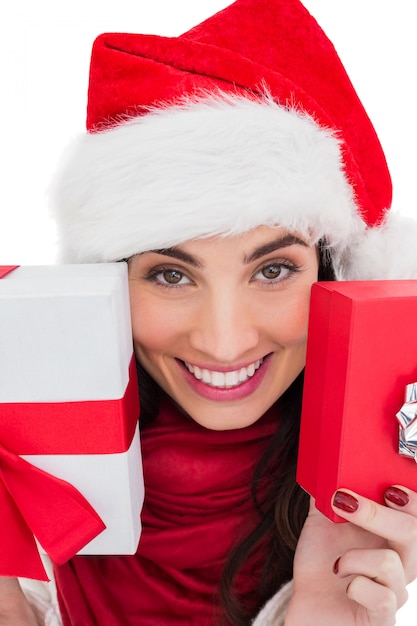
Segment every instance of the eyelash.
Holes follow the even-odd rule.
[[[254,272],[252,279],[262,283],[267,287],[271,287],[287,280],[300,271],[300,267],[287,261],[272,261],[263,265]],[[169,289],[176,289],[183,288],[193,283],[192,279],[190,279],[184,271],[173,266],[160,266],[153,268],[144,276],[145,280],[155,283],[159,287]],[[255,276],[264,270],[269,267],[279,267],[281,271],[285,269],[288,273],[283,277],[279,275],[275,278],[269,279],[265,277],[264,279],[255,279]],[[165,272],[176,272],[181,275],[180,281],[181,280],[186,277],[187,281],[186,283],[173,283],[163,282],[160,277]]]
[[[171,289],[174,288],[182,288],[187,285],[193,282],[191,279],[189,279],[185,272],[176,268],[173,266],[160,266],[151,269],[145,276],[145,280],[152,282],[158,285],[159,287]],[[160,280],[159,276],[165,272],[176,272],[182,276],[187,278],[188,282],[184,284],[174,283],[165,283]]]
[[[280,268],[280,273],[277,277],[273,279],[269,279],[265,277],[258,282],[266,283],[265,284],[266,287],[274,286],[278,283],[282,283],[289,279],[301,270],[300,266],[298,266],[288,261],[272,261],[265,264],[257,270],[253,275],[255,278],[255,276],[268,268],[275,267]],[[284,269],[288,272],[282,277],[281,274]]]

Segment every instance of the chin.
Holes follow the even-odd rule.
[[[188,417],[201,426],[209,430],[218,431],[236,430],[249,427],[258,421],[262,417],[269,407],[264,410],[263,409],[257,412],[247,412],[244,405],[240,408],[229,410],[218,409],[214,408],[206,416],[203,411],[196,412],[192,411],[187,413]],[[213,414],[216,415],[214,419]]]

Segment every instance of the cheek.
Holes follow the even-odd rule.
[[[277,308],[273,316],[270,321],[274,329],[274,333],[276,341],[283,346],[292,347],[297,347],[301,345],[305,345],[307,340],[309,312],[309,302],[310,298],[309,291],[301,297],[286,300],[281,306]]]
[[[295,343],[300,342],[306,343],[308,331],[309,307],[309,297],[307,297],[304,302],[293,308],[290,312],[290,319],[288,332],[290,340],[292,339]]]
[[[167,314],[167,308],[159,303],[155,303],[152,298],[147,298],[145,294],[141,294],[140,299],[131,296],[131,311],[133,339],[136,355],[140,358],[141,353],[146,354],[150,357],[154,354],[167,352],[174,342],[174,338],[178,332],[175,322],[176,317]]]

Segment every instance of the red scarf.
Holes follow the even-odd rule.
[[[250,495],[251,478],[255,465],[277,427],[276,411],[272,409],[255,424],[243,429],[219,432],[208,430],[188,419],[165,399],[157,419],[142,432],[142,449],[146,497],[142,513],[143,530],[137,554],[133,556],[101,557],[76,557],[66,564],[55,569],[63,626],[213,626],[215,598],[221,572],[230,549],[251,526],[255,514]],[[245,590],[256,589],[257,580],[249,574],[240,581]]]

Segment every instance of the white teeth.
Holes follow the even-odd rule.
[[[247,369],[248,376],[252,377],[254,375],[255,371],[255,364],[251,364]]]
[[[228,388],[236,386],[239,382],[238,372],[237,371],[234,371],[230,372],[226,372],[225,375],[225,384],[226,388]]]
[[[245,382],[243,381],[247,380],[247,372],[246,368],[242,368],[239,372],[238,377],[240,382]]]
[[[215,372],[211,372],[211,380],[209,384],[216,387],[224,388],[225,386],[225,374],[221,372],[219,372],[213,371]]]
[[[197,366],[184,362],[188,370],[196,379],[201,380],[208,385],[219,388],[233,388],[245,382],[252,377],[264,360],[260,359],[246,367],[244,367],[239,370],[224,372],[213,371],[206,369],[202,369]]]

